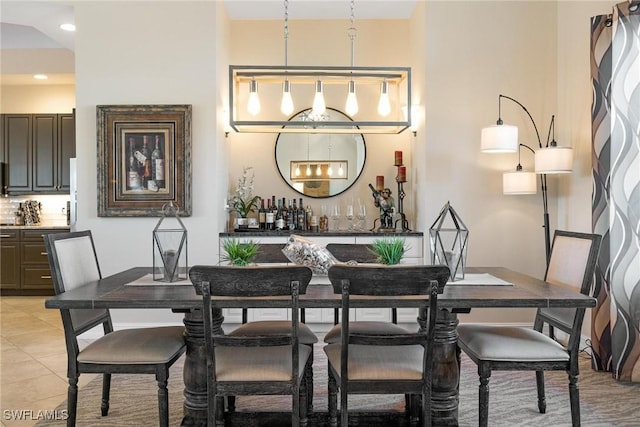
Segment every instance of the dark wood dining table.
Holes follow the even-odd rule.
[[[470,274],[487,273],[512,285],[481,284],[447,285],[439,300],[439,309],[436,331],[435,371],[432,398],[433,425],[458,425],[460,361],[456,329],[459,313],[468,313],[473,308],[562,307],[595,307],[596,300],[572,289],[551,285],[541,280],[501,267],[470,267],[465,271]],[[185,335],[187,350],[184,368],[184,414],[182,425],[206,425],[207,402],[206,377],[206,356],[204,346],[202,316],[202,300],[190,284],[177,285],[160,282],[156,285],[136,286],[127,285],[152,272],[150,267],[135,267],[48,299],[45,303],[45,307],[55,309],[92,308],[125,309],[165,308],[184,313]],[[216,298],[214,316],[217,320],[215,327],[221,331],[223,318],[222,308],[277,308],[286,306],[287,300],[276,298]],[[300,306],[304,308],[335,308],[340,306],[340,295],[335,295],[329,283],[310,285],[305,295],[300,297]],[[363,297],[351,303],[355,307],[426,307],[425,301],[421,301],[415,297],[387,298]],[[426,318],[425,308],[419,308],[418,324]]]

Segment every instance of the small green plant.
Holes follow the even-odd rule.
[[[389,239],[379,239],[374,241],[371,245],[370,251],[376,256],[378,263],[390,265],[399,264],[403,256],[408,249],[405,244],[405,240],[400,238],[393,238]]]
[[[231,264],[237,266],[244,266],[248,265],[259,249],[259,244],[252,240],[245,242],[241,242],[237,239],[232,238],[223,240],[223,248],[226,254],[222,256],[222,261],[227,261]]]

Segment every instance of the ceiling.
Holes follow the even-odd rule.
[[[75,33],[62,31],[58,26],[63,23],[74,23],[73,1],[45,1],[1,0],[0,5],[0,51],[2,58],[0,65],[0,75],[3,85],[42,84],[74,84],[74,62]],[[290,0],[288,8],[289,19],[349,19],[350,13],[350,0]],[[231,20],[257,20],[284,19],[284,2],[280,0],[222,0]],[[356,0],[354,14],[356,19],[409,19],[418,0]],[[46,80],[34,80],[32,76],[38,73],[44,73],[50,77]]]

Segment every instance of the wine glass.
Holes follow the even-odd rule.
[[[362,203],[360,199],[358,199],[358,208],[356,216],[357,218],[358,228],[361,232],[365,229],[366,217],[366,205]]]
[[[351,198],[346,207],[345,217],[349,222],[348,229],[353,231],[354,227],[354,221],[353,223],[354,217],[354,208],[353,201]]]
[[[331,206],[330,217],[331,215],[331,223],[330,227],[331,231],[339,231],[340,227],[340,223],[341,213],[340,205],[336,203]]]

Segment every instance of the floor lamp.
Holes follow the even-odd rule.
[[[499,103],[499,116],[496,124],[482,129],[481,138],[481,151],[489,153],[505,153],[518,152],[518,164],[515,171],[503,173],[503,194],[512,195],[537,194],[536,175],[540,176],[543,204],[543,225],[545,240],[545,248],[546,262],[548,266],[551,248],[548,207],[547,174],[571,173],[574,153],[571,148],[558,146],[555,140],[555,116],[552,116],[546,143],[543,147],[535,121],[525,106],[514,98],[500,94],[498,99]],[[501,118],[501,103],[502,97],[512,101],[523,109],[533,124],[539,147],[537,151],[529,146],[518,141],[518,130],[516,126],[504,124]],[[535,172],[524,171],[520,163],[520,150],[522,146],[534,154]]]

